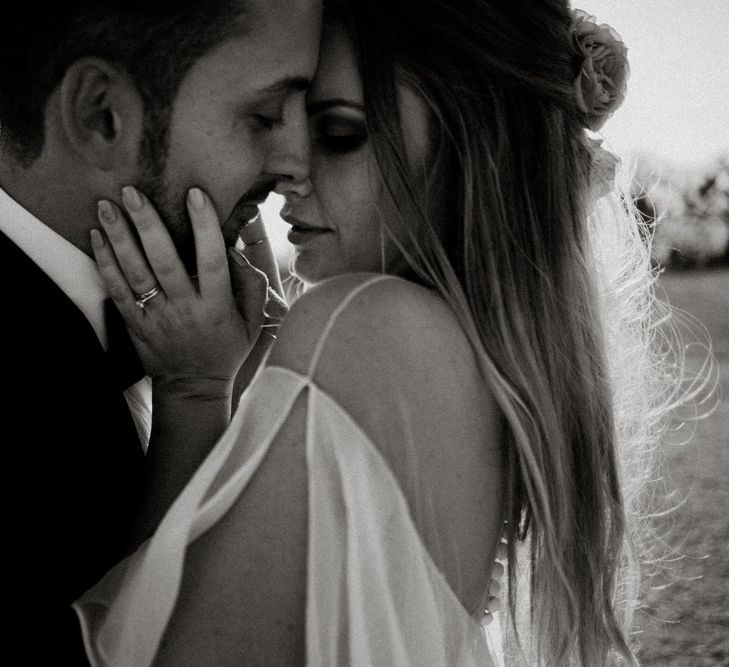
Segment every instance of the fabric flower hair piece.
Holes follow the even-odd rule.
[[[597,139],[587,136],[585,138],[587,148],[590,154],[591,158],[590,193],[589,192],[590,201],[594,204],[600,199],[610,194],[615,186],[616,174],[622,162],[618,156],[604,147],[602,139]]]
[[[623,102],[626,93],[629,70],[627,55],[628,50],[619,34],[611,27],[605,24],[598,25],[594,17],[581,10],[574,9],[573,15],[572,33],[575,47],[582,60],[579,72],[574,82],[574,90],[577,107],[584,113],[586,126],[591,130],[598,131]]]

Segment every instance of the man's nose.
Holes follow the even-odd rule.
[[[308,182],[310,171],[310,141],[308,124],[304,122],[288,124],[282,128],[278,134],[276,144],[270,154],[266,171],[271,176],[276,179],[277,183],[286,184],[298,184]]]

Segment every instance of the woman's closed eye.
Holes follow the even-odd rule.
[[[368,138],[366,127],[363,121],[351,119],[319,117],[314,119],[312,131],[314,140],[323,151],[332,154],[343,154],[354,153],[364,146]]]

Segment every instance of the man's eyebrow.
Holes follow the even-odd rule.
[[[256,94],[261,96],[274,94],[284,92],[304,92],[309,88],[311,81],[305,77],[294,76],[292,77],[285,77],[257,91]]]
[[[365,106],[362,104],[354,101],[341,98],[331,98],[308,104],[307,105],[307,112],[312,115],[316,114],[334,107],[339,107],[341,106],[351,108],[365,113]]]

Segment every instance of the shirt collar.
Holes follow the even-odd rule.
[[[108,293],[95,263],[91,258],[38,219],[0,188],[0,230],[12,240],[71,300],[85,314],[105,350],[107,346],[107,337],[103,304],[108,297]]]

